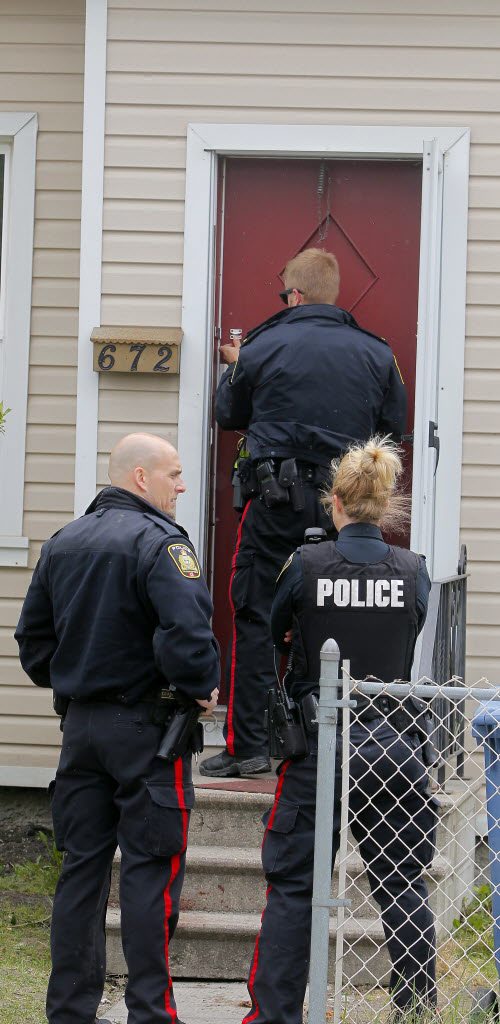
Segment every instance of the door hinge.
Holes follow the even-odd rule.
[[[428,446],[436,450],[436,459],[434,471],[434,476],[436,475],[440,454],[440,439],[437,432],[438,430],[438,424],[434,421],[429,421],[429,435]]]
[[[219,326],[215,326],[214,329],[214,336],[215,340],[220,341],[222,336],[221,327]]]

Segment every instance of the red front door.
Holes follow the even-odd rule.
[[[352,312],[359,324],[390,341],[408,391],[409,406],[408,431],[413,430],[422,164],[391,161],[350,161],[225,159],[219,184],[219,231],[218,264],[221,274],[218,316],[223,342],[229,341],[230,328],[241,328],[244,334],[283,306],[277,294],[283,287],[281,274],[287,261],[303,249],[315,246],[334,252],[339,260],[341,281],[338,305]],[[231,467],[239,434],[219,430],[214,423],[215,450],[213,480],[210,569],[214,596],[214,631],[225,652],[230,637],[230,613],[228,595],[231,554],[239,517],[232,507]],[[408,454],[407,484],[411,487],[411,450]]]

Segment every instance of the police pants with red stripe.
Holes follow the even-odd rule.
[[[437,813],[427,790],[427,773],[418,752],[418,740],[397,734],[382,718],[364,726],[357,724],[351,728],[349,823],[367,870],[371,892],[380,909],[385,936],[392,963],[390,986],[393,1003],[397,1011],[414,1010],[416,1014],[436,1003],[434,920],[428,905],[428,894],[422,875],[434,856]],[[282,763],[273,808],[264,815],[266,826],[262,849],[262,862],[268,885],[266,903],[250,969],[248,987],[253,1005],[243,1024],[302,1024],[303,1006],[309,968],[311,931],[317,756],[313,751],[305,760]],[[341,775],[340,746],[337,747],[332,865],[339,847]]]
[[[112,864],[117,845],[121,851],[119,891],[123,948],[129,971],[125,996],[130,1024],[178,1024],[169,965],[169,943],[177,923],[184,871],[189,817],[194,798],[191,774],[191,754],[169,764],[155,756],[163,729],[150,722],[151,704],[142,703],[127,707],[113,704],[71,702],[64,726],[62,750],[55,783],[51,785],[54,832],[57,847],[65,851],[62,870],[54,900],[51,935],[52,970],[47,993],[47,1016],[50,1024],[93,1024],[102,995],[106,972],[105,923]]]
[[[268,691],[275,684],[274,651],[270,628],[270,615],[277,577],[288,557],[304,540],[306,528],[319,526],[332,531],[332,525],[320,504],[318,489],[304,480],[305,509],[295,513],[290,503],[268,509],[258,496],[250,500],[243,511],[238,529],[230,579],[229,598],[232,617],[232,636],[227,662],[227,691],[228,708],[224,732],[228,753],[238,756],[268,754],[268,740],[264,722]]]

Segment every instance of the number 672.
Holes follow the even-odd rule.
[[[148,365],[140,368],[145,372],[168,372],[170,368],[168,364],[172,357],[172,348],[168,345],[162,345],[155,351],[154,355],[159,357],[154,363],[152,367]],[[103,371],[108,372],[114,369],[116,360],[115,357],[117,346],[111,342],[102,346],[98,356],[98,362],[99,368]],[[128,346],[129,352],[133,357],[129,366],[125,369],[129,372],[138,372],[141,358],[146,350],[148,355],[152,352],[151,347],[144,343],[135,343]]]

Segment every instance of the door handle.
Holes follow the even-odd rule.
[[[435,477],[438,468],[440,453],[440,439],[437,432],[438,428],[437,422],[433,421],[429,421],[429,435],[428,446],[436,450],[436,460],[434,474]]]

